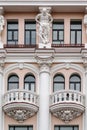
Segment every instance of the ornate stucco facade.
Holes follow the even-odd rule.
[[[34,0],[35,1],[25,0],[0,0],[0,130],[87,130],[87,1],[83,0],[71,1],[72,0],[65,1],[67,0],[58,1],[60,0],[52,1],[48,0],[44,1]]]

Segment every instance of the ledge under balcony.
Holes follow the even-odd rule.
[[[67,90],[63,90],[61,91],[55,92],[54,94],[50,96],[50,110],[53,115],[62,120],[66,122],[70,122],[69,121],[74,119],[75,118],[79,116],[83,113],[85,109],[85,104],[84,106],[85,99],[84,95],[80,92],[76,91],[70,91],[72,90],[66,91]]]
[[[34,93],[29,91],[23,90],[11,90],[9,91],[4,95],[3,108],[4,111],[7,115],[20,122],[25,121],[23,120],[27,119],[32,116],[35,115],[39,108],[38,103],[38,95],[37,95]]]

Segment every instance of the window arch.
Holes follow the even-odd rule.
[[[29,74],[25,76],[24,81],[24,89],[29,90],[33,92],[35,91],[35,79],[34,75],[30,74]]]
[[[55,92],[56,91],[63,90],[65,87],[65,79],[63,75],[62,74],[58,74],[54,76],[53,81],[53,91]]]
[[[74,74],[72,75],[71,75],[69,83],[70,85],[70,90],[76,90],[81,91],[81,78],[78,74]]]
[[[15,73],[14,75],[10,75],[8,78],[8,90],[17,89],[19,88],[19,78]]]

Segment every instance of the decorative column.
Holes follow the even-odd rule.
[[[54,50],[48,50],[48,51],[46,50],[48,53],[46,54],[45,50],[40,51],[41,50],[37,50],[36,53],[36,59],[40,69],[39,76],[40,80],[39,85],[39,106],[38,121],[38,129],[41,130],[49,130],[50,128],[50,117],[49,108],[49,104],[50,88],[50,68],[52,64],[54,56],[53,53],[54,55]]]
[[[3,48],[3,45],[1,37],[2,39],[2,33],[4,24],[5,24],[4,20],[4,16],[2,15],[3,13],[3,7],[0,7],[0,48]]]
[[[86,35],[87,35],[87,14],[84,15],[84,24],[86,28]],[[85,48],[87,48],[87,43],[85,43]],[[87,40],[87,39],[86,40]],[[86,41],[87,42],[87,41]]]
[[[84,128],[83,126],[84,130],[87,130],[87,63],[85,66],[85,107],[84,120]]]
[[[2,100],[3,88],[3,68],[1,64],[0,65],[0,130],[4,130],[3,127],[3,117],[2,104]]]
[[[52,23],[53,20],[51,14],[50,16],[51,7],[39,7],[39,9],[41,13],[38,14],[35,19],[36,19],[37,24],[38,22],[39,28],[38,32],[39,38],[39,48],[51,48],[50,37],[50,31]]]
[[[40,67],[40,100],[39,105],[40,103],[39,110],[39,130],[49,130],[49,93],[50,79],[50,69],[48,65],[44,64]]]

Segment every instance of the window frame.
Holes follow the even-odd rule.
[[[24,44],[26,45],[30,45],[31,46],[36,45],[36,22],[34,20],[30,21],[31,20],[25,20],[24,27]],[[35,29],[26,29],[26,24],[35,24]],[[27,31],[30,32],[30,40],[28,37],[29,43],[26,42],[26,33]],[[32,32],[34,32],[35,30],[35,43],[32,43],[32,38],[31,35],[32,37]]]
[[[60,20],[62,21],[55,21],[54,20],[53,25],[55,24],[56,25],[60,25],[58,26],[63,25],[63,29],[56,29],[58,28],[54,29],[52,26],[52,43],[54,44],[64,44],[64,24],[64,20]],[[56,31],[57,33],[57,40],[53,40],[53,32]],[[59,32],[62,31],[63,32],[63,36],[61,37],[63,37],[62,41],[59,37]],[[62,43],[62,42],[63,42],[63,43]]]
[[[58,86],[58,83],[63,84],[64,88],[60,90],[56,90],[59,91],[64,90],[65,89],[65,77],[61,74],[56,74],[55,76],[54,74],[53,81],[53,92],[57,92],[54,90],[54,85],[56,82]],[[64,81],[54,81],[54,80],[57,76],[61,76],[64,80]]]
[[[72,127],[72,130],[76,129],[75,128],[76,126],[78,130],[79,130],[79,126],[77,125],[68,125],[70,126],[64,125],[54,125],[54,130],[55,130],[55,127],[59,127],[59,128],[59,130],[62,130],[60,128],[63,127]]]
[[[8,26],[10,24],[14,25],[17,24],[18,26],[18,20],[13,21],[9,21],[8,19],[7,24],[7,44],[11,45],[9,44],[14,45],[18,44],[18,32],[19,32],[18,28],[16,29],[9,29]],[[10,41],[8,38],[8,32],[12,32],[12,39]],[[16,35],[13,33],[17,32],[17,40],[14,39],[14,35]],[[13,42],[11,43],[8,42]]]
[[[13,127],[13,130],[15,130],[16,127],[27,127],[27,130],[31,129],[29,128],[32,127],[32,130],[33,130],[33,125],[25,126],[27,125],[22,126],[22,125],[13,126],[9,125],[9,130],[10,130],[11,127]]]
[[[34,85],[34,93],[36,90],[36,80],[34,75],[32,74],[27,74],[26,76],[25,74],[24,81],[24,88],[26,91],[25,87],[25,83],[29,84],[28,85],[28,91],[32,91],[31,87],[32,88],[31,84],[33,83]],[[29,77],[27,76],[32,76],[34,78],[34,82],[30,82],[32,81],[29,82],[30,81],[27,82],[26,83],[25,78]]]
[[[71,45],[75,45],[82,44],[82,24],[82,20],[71,20],[70,23],[70,43]],[[71,26],[73,22],[73,25],[81,25],[81,29],[71,29]],[[76,43],[72,43],[71,40],[71,36],[72,38],[71,33],[72,31],[75,32],[75,40],[74,38],[75,42]],[[77,40],[77,32],[81,32],[81,40],[80,38],[81,42],[81,43],[78,43]]]
[[[69,79],[69,87],[70,90],[74,90],[72,89],[70,88],[71,82],[74,86],[74,89],[75,91],[79,91],[79,93],[81,91],[81,79],[80,75],[76,74],[72,74]],[[73,76],[77,76],[80,80],[80,81],[78,82],[74,81],[76,82],[70,81],[70,80]],[[80,90],[76,89],[76,84],[78,84],[79,82],[80,87],[80,89],[78,89]]]
[[[13,89],[9,89],[9,83],[13,84],[17,84],[17,88],[14,88],[17,89],[19,88],[19,79],[18,75],[14,74],[13,74],[9,76],[7,80],[7,85],[8,83],[7,89],[8,91],[13,90]],[[15,82],[14,80],[14,82],[12,81],[9,82],[9,80],[12,76],[16,76],[18,79],[18,81]]]

